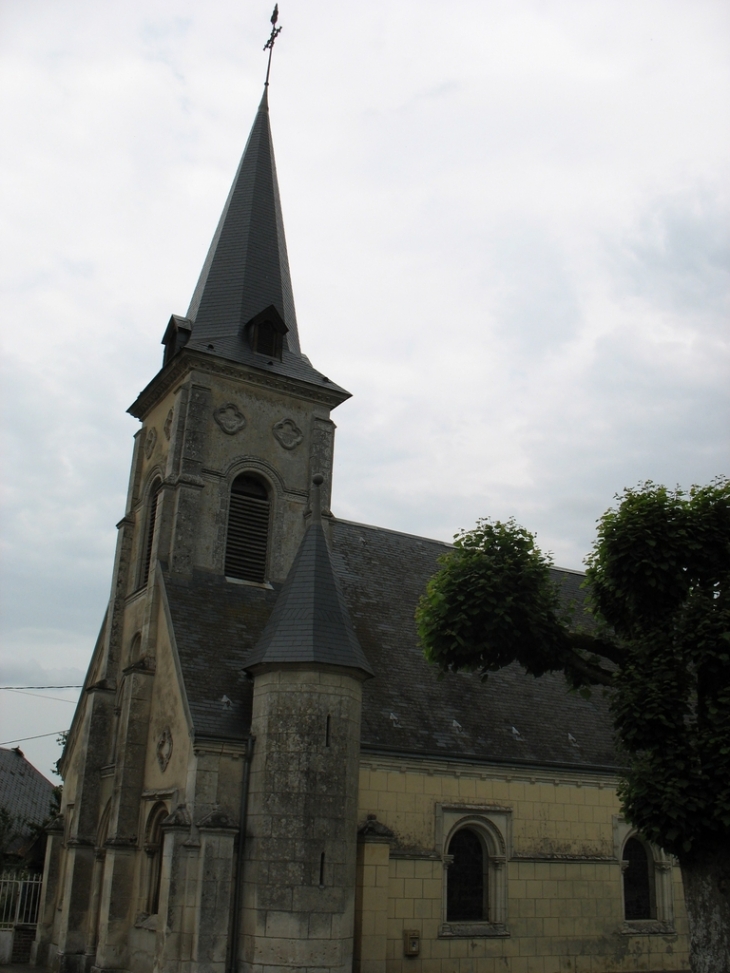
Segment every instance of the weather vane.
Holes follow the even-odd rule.
[[[274,8],[270,21],[272,25],[271,35],[264,46],[263,51],[269,50],[269,55],[266,75],[265,86],[268,86],[273,49],[275,41],[282,29],[276,26],[278,19],[278,2]]]

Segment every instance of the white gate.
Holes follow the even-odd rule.
[[[0,963],[9,963],[20,948],[23,953],[36,934],[34,928],[37,923],[43,875],[7,870],[0,875]]]

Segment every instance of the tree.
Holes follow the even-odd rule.
[[[0,876],[9,863],[16,861],[16,851],[24,835],[26,823],[23,819],[13,814],[4,806],[0,805]]]
[[[587,560],[587,613],[564,605],[550,574],[551,560],[536,547],[534,536],[511,520],[506,523],[480,520],[474,529],[457,534],[453,551],[443,557],[441,570],[431,579],[416,613],[426,658],[445,672],[474,669],[486,679],[489,673],[515,662],[535,676],[562,670],[571,690],[587,693],[599,685],[608,693],[619,746],[627,762],[619,792],[625,817],[647,838],[677,856],[682,871],[690,928],[692,970],[698,973],[730,971],[730,480],[719,477],[708,486],[672,491],[649,482],[623,492],[598,522],[597,538]]]

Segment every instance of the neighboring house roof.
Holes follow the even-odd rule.
[[[0,806],[4,807],[10,815],[30,824],[41,824],[49,818],[54,785],[48,780],[31,764],[27,760],[19,748],[9,749],[0,748]]]
[[[563,675],[528,676],[516,665],[493,674],[483,683],[476,674],[462,673],[442,678],[423,658],[414,620],[416,606],[429,578],[438,570],[438,557],[450,548],[445,543],[335,519],[332,525],[332,563],[356,636],[376,678],[364,682],[361,746],[366,750],[480,761],[556,765],[577,769],[617,769],[612,723],[603,694],[597,689],[589,701],[568,692]],[[232,584],[221,577],[198,574],[188,583],[165,577],[168,605],[195,735],[243,740],[249,729],[252,687],[245,672],[275,604],[278,592],[252,586]],[[566,600],[582,600],[580,573],[555,569],[553,575],[563,583]]]

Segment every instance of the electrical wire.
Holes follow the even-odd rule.
[[[27,686],[0,686],[0,690],[26,690],[49,689],[83,688],[83,684],[75,684],[73,685],[67,685]]]
[[[13,687],[0,687],[2,689],[24,695],[32,696],[36,698],[40,698],[49,700],[62,701],[76,705],[76,700],[68,699],[60,697],[50,696],[41,693],[29,692]]]
[[[43,734],[22,738],[14,739],[0,743],[0,746],[6,746],[12,743],[18,743],[51,736],[57,736],[68,731],[64,729],[65,730],[54,731],[50,733]]]

